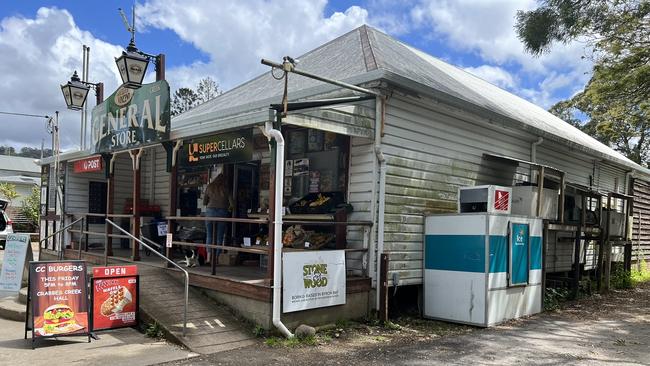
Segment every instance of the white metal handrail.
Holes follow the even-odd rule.
[[[187,322],[187,317],[189,297],[189,273],[179,265],[157,251],[143,241],[137,238],[133,235],[120,227],[109,219],[104,220],[113,226],[126,235],[132,239],[145,247],[154,253],[158,256],[174,266],[183,272],[185,277],[184,312],[183,327],[182,334],[184,338],[186,334]]]
[[[82,218],[79,218],[60,229],[56,231],[44,238],[39,241],[39,248],[41,248],[43,242],[56,235],[66,230],[67,230],[78,222],[82,220]],[[59,251],[58,256],[60,260],[62,259],[63,247],[63,245],[61,251]]]

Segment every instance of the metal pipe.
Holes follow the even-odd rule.
[[[265,65],[280,69],[286,72],[290,72],[324,82],[359,92],[377,96],[381,96],[380,94],[374,91],[351,84],[327,78],[306,72],[298,70],[290,63],[286,62],[284,63],[291,66],[286,67],[281,64],[276,63],[262,58],[261,63]]]
[[[43,242],[57,234],[61,231],[66,230],[78,222],[82,220],[82,218],[80,218],[68,224],[62,228],[44,238],[39,241],[39,247],[42,242]]]
[[[385,99],[381,97],[377,97],[376,114],[375,137],[375,153],[377,157],[379,165],[379,175],[378,220],[377,224],[378,232],[377,248],[375,257],[376,263],[376,272],[375,276],[376,282],[376,307],[378,311],[381,303],[381,297],[379,275],[381,272],[381,263],[380,259],[384,249],[384,237],[385,233],[384,229],[385,213],[385,200],[386,178],[386,160],[381,148],[381,135],[379,125],[383,125],[385,104]]]
[[[543,137],[539,137],[537,141],[531,143],[531,154],[530,152],[531,158],[531,162],[536,163],[537,163],[537,146],[541,144],[544,140]],[[532,167],[531,165],[529,174],[530,174],[529,180],[532,182],[532,177],[534,169],[533,165]]]
[[[124,234],[145,247],[155,254],[161,258],[174,266],[183,272],[185,277],[185,282],[184,315],[182,334],[184,338],[186,334],[187,322],[187,317],[189,297],[189,276],[188,272],[179,265],[161,254],[143,241],[137,238],[133,235],[126,231],[109,219],[108,218],[104,220],[111,225],[116,228]]]
[[[271,128],[271,124],[266,124],[265,135],[270,140],[271,138],[276,141],[275,182],[275,204],[274,208],[275,212],[274,219],[274,228],[273,232],[274,236],[273,275],[273,295],[272,318],[273,324],[285,337],[290,338],[294,336],[281,321],[281,316],[280,309],[281,305],[282,273],[282,210],[283,190],[284,168],[284,151],[285,141],[282,134],[279,130]]]

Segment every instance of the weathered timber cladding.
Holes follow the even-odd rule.
[[[422,256],[424,215],[457,211],[457,187],[486,184],[513,185],[513,177],[519,180],[529,180],[529,167],[514,167],[489,161],[484,157],[485,153],[503,155],[524,160],[531,160],[531,143],[538,140],[537,135],[522,130],[506,129],[482,117],[450,107],[442,103],[422,98],[395,96],[388,101],[382,148],[387,160],[386,195],[385,252],[389,253],[390,280],[397,273],[400,285],[420,284],[422,280]],[[537,149],[537,162],[559,168],[567,173],[567,181],[604,190],[612,190],[617,187],[621,193],[625,175],[624,171],[603,165],[597,159],[550,140],[545,140]],[[546,253],[556,262],[547,263],[547,268],[564,268],[571,265],[573,242],[560,242]]]
[[[633,212],[633,229],[632,233],[633,249],[633,261],[638,261],[639,259],[650,260],[650,182],[639,179],[633,179],[633,193],[634,197]]]

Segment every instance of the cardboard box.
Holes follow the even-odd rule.
[[[238,257],[237,253],[223,253],[219,255],[217,264],[222,265],[231,266],[237,264],[237,259]]]

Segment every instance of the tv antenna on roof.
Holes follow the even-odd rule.
[[[135,44],[135,30],[136,32],[135,23],[136,16],[135,13],[135,4],[132,8],[132,22],[130,25],[128,19],[123,9],[122,8],[118,8],[118,10],[122,18],[124,24],[127,30],[131,35],[131,44]]]

